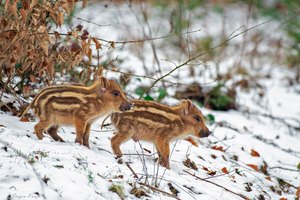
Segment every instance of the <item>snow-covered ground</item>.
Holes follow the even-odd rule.
[[[171,146],[172,152],[170,159],[171,170],[167,170],[156,163],[157,156],[154,145],[149,143],[129,141],[120,147],[125,155],[121,160],[116,160],[109,145],[113,133],[112,127],[100,130],[101,118],[93,124],[90,139],[91,149],[75,144],[74,127],[62,127],[58,133],[68,142],[62,143],[53,141],[48,135],[41,142],[33,133],[33,127],[36,122],[21,122],[19,118],[0,111],[0,199],[99,199],[137,199],[136,194],[146,192],[142,199],[199,199],[203,200],[264,199],[296,199],[300,192],[300,131],[293,127],[300,127],[300,95],[296,87],[288,86],[286,78],[292,76],[292,72],[286,68],[260,63],[254,70],[269,75],[258,80],[264,91],[264,96],[258,96],[258,88],[251,88],[247,91],[238,89],[237,102],[243,109],[224,112],[200,108],[204,115],[211,114],[215,117],[215,123],[208,126],[214,133],[210,137],[198,140],[199,148],[184,140],[174,141]],[[141,32],[135,8],[108,3],[108,8],[99,3],[79,12],[76,16],[101,24],[109,24],[110,26],[99,27],[89,23],[85,24],[91,34],[109,40],[125,40],[136,39],[144,35],[134,35]],[[132,53],[137,48],[129,45],[122,47],[117,45],[112,54],[125,61],[120,64],[123,71],[128,69],[137,74],[144,75],[143,62],[137,58],[137,53]],[[209,62],[206,70],[195,68],[195,77],[185,78],[190,71],[186,68],[182,68],[173,74],[179,76],[181,83],[189,84],[194,82],[203,83],[214,80],[215,64]],[[186,60],[185,56],[176,51],[166,51],[162,41],[157,41],[158,56],[161,60],[163,72],[154,73],[156,78],[172,69],[175,65],[162,59],[168,59],[180,64]],[[203,29],[199,37],[208,34],[213,35],[218,33],[217,27],[222,26],[220,16],[216,14],[211,14],[192,26],[190,30]],[[227,15],[227,30],[235,30],[245,24],[246,17],[243,9],[232,16],[229,8]],[[240,59],[240,51],[228,56],[234,48],[229,50],[219,65],[221,71],[226,72],[235,61]],[[134,77],[124,90],[133,97],[137,86],[150,83],[154,80],[144,79],[136,82]],[[151,71],[157,67],[149,44],[145,44],[144,49],[148,56],[145,60],[146,66]],[[169,28],[166,20],[160,20],[159,26],[166,28],[156,32],[152,37],[168,34]],[[156,27],[158,19],[163,19],[163,14],[158,11],[151,19],[151,25]],[[178,103],[177,99],[167,98],[163,101],[170,104]],[[117,78],[119,74],[105,71],[107,77]],[[3,96],[1,102],[13,101],[13,98]],[[170,85],[167,93],[174,94],[176,89]],[[112,50],[104,47],[103,57]],[[278,26],[272,24],[267,24],[268,30]],[[236,43],[244,42],[242,37],[236,39]],[[248,60],[241,62],[247,67]],[[169,76],[168,80],[173,81],[175,77]],[[213,20],[214,26],[208,26]],[[90,15],[97,12],[99,16]],[[255,21],[248,25],[261,22]],[[264,51],[263,46],[259,51]]]

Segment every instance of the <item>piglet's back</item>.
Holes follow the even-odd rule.
[[[41,120],[45,118],[49,115],[54,112],[60,115],[83,115],[87,113],[89,109],[85,106],[88,102],[92,103],[96,101],[95,94],[91,93],[88,87],[81,86],[67,85],[57,85],[55,86],[51,86],[44,89],[36,96],[31,105],[34,112]]]
[[[111,117],[112,124],[121,132],[126,131],[126,129],[136,129],[133,131],[138,131],[149,132],[149,134],[162,134],[167,132],[171,129],[183,127],[183,122],[176,106],[170,107],[170,106],[151,101],[133,100],[135,101],[131,101],[134,105],[133,109],[129,110],[125,112],[121,112],[113,113]],[[155,132],[152,130],[155,129]]]

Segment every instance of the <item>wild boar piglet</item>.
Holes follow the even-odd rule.
[[[101,77],[88,87],[76,85],[57,85],[44,88],[38,93],[28,108],[32,108],[35,114],[40,120],[34,127],[35,133],[40,140],[43,139],[43,132],[48,130],[48,132],[55,141],[64,141],[57,133],[58,129],[60,125],[71,125],[75,126],[76,132],[76,142],[89,147],[89,140],[90,128],[93,121],[99,117],[110,113],[114,111],[124,111],[129,109],[133,106],[126,98],[123,92],[119,86],[115,81]]]
[[[169,142],[177,138],[182,138],[188,135],[193,135],[200,138],[209,136],[212,132],[206,127],[204,117],[198,108],[189,100],[184,100],[179,104],[175,106],[170,106],[151,101],[133,100],[133,108],[124,112],[118,112],[112,113],[111,118],[112,123],[116,130],[114,135],[111,140],[112,148],[117,157],[121,157],[122,153],[119,146],[130,138],[136,141],[142,140],[152,142],[155,144],[159,157],[160,164],[170,170],[169,159],[169,155],[170,151]]]

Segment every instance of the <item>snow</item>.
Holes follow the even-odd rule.
[[[243,199],[229,190],[245,196],[250,199],[259,199],[261,194],[266,199],[295,199],[296,187],[300,187],[300,174],[297,166],[300,162],[300,133],[290,129],[280,121],[258,114],[265,114],[288,119],[289,124],[299,127],[300,111],[300,96],[296,89],[287,85],[285,79],[292,75],[289,70],[271,66],[267,64],[261,70],[262,74],[270,73],[270,78],[262,77],[260,81],[266,94],[262,97],[257,96],[259,88],[252,88],[248,91],[238,90],[238,103],[246,109],[255,112],[253,114],[237,110],[224,112],[200,108],[204,115],[211,114],[215,116],[216,122],[208,127],[214,132],[212,136],[197,140],[199,147],[195,147],[185,140],[176,140],[171,144],[170,171],[158,165],[155,147],[152,143],[128,141],[120,147],[124,155],[121,160],[115,159],[110,144],[113,131],[112,127],[100,130],[101,118],[93,124],[90,139],[91,149],[75,144],[74,127],[63,127],[58,131],[66,143],[54,142],[48,135],[41,141],[33,134],[35,122],[21,122],[19,118],[0,111],[0,199],[104,199],[120,199],[118,195],[109,189],[115,185],[122,186],[126,199],[137,199],[130,191],[135,187],[144,189],[149,196],[141,199],[174,199],[159,191],[164,191],[171,194],[168,183],[172,184],[179,192],[177,198],[184,199],[218,200],[223,199]],[[143,38],[142,31],[138,23],[141,16],[128,6],[111,4],[105,9],[104,4],[98,3],[79,12],[76,16],[101,24],[110,25],[101,27],[89,23],[85,24],[92,35],[114,41]],[[166,58],[179,64],[187,58],[175,49],[165,51],[164,41],[154,41],[161,61],[163,73],[156,73],[157,69],[149,43],[139,47],[146,53],[145,65],[156,78],[174,68],[173,64],[162,60]],[[108,47],[103,50],[103,57],[117,57],[125,62],[120,63],[122,72],[129,68],[135,74],[144,75],[143,63],[138,59],[136,45],[117,46],[113,54]],[[190,84],[195,82],[203,84],[214,80],[216,64],[208,61],[205,69],[202,64],[195,68],[195,77],[189,76],[189,68],[183,67],[171,75],[179,75],[179,81],[169,75],[166,80]],[[194,30],[201,28],[201,32],[193,34],[194,38],[209,35],[219,35],[222,24],[220,14],[210,13],[189,29]],[[236,12],[238,8],[232,7],[226,13],[226,26],[227,34],[245,24],[246,16],[244,8]],[[157,10],[150,22],[154,30],[159,30],[157,24],[165,29],[154,32],[152,37],[168,34],[170,28],[166,19],[156,23],[163,14]],[[222,73],[226,73],[239,59],[240,54],[235,54],[234,49],[229,49],[233,54],[220,63]],[[128,94],[139,97],[133,94],[137,86],[149,85],[152,80],[141,78],[139,82],[134,77],[125,89]],[[196,163],[198,170],[186,167],[183,163],[188,158]],[[253,164],[259,168],[267,164],[267,175],[248,166]],[[5,103],[14,102],[13,97],[4,94],[0,101]],[[164,102],[172,105],[179,103],[177,99],[167,97]],[[119,75],[113,72],[105,72],[107,77],[117,79]],[[278,183],[279,177],[293,186],[285,187]],[[278,24],[266,24],[270,31],[277,30]],[[169,94],[174,94],[176,89],[173,85],[167,88]],[[243,35],[231,43],[243,43]],[[134,178],[133,174],[126,164],[127,162],[139,178]],[[158,185],[157,190],[152,190],[142,184],[153,186]],[[261,156],[255,157],[250,154],[253,149]],[[248,26],[257,24],[265,20],[252,21]],[[277,31],[275,37],[280,37],[282,33]],[[214,149],[214,147],[222,147],[224,151]],[[221,171],[225,166],[229,174]],[[237,75],[234,79],[241,80],[241,76]],[[260,51],[265,51],[266,44]],[[278,190],[286,190],[280,194]],[[208,181],[200,180],[197,176]],[[68,30],[68,26],[61,29]],[[216,172],[210,176],[209,172]],[[78,23],[74,18],[74,24]]]

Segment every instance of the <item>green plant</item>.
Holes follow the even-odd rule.
[[[235,101],[233,97],[229,95],[226,91],[227,90],[224,84],[220,83],[213,87],[212,89],[208,94],[207,98],[208,98],[206,107],[207,106],[215,110],[221,110],[225,111],[229,109],[234,108],[234,103]]]
[[[149,94],[146,93],[146,88],[140,86],[135,89],[135,94],[139,95],[143,99],[149,101],[156,101],[160,102],[163,99],[168,95],[167,90],[163,87],[159,87],[155,92],[155,96],[157,96],[157,98],[155,98]]]
[[[92,171],[89,170],[88,173],[87,177],[88,179],[88,183],[90,184],[94,183],[94,176],[92,172]]]
[[[264,1],[257,1],[256,4],[257,7],[262,14],[276,20],[281,21],[283,29],[286,33],[290,40],[287,44],[286,51],[286,63],[288,66],[296,69],[295,80],[300,83],[300,58],[299,60],[300,54],[300,45],[299,47],[300,39],[300,9],[299,11],[300,5],[300,0],[276,0],[269,4],[265,4]]]
[[[210,125],[215,123],[215,116],[211,114],[207,114],[205,117],[206,122]]]
[[[34,156],[30,156],[28,159],[28,163],[33,164],[36,162]]]
[[[113,192],[117,194],[118,194],[118,195],[121,199],[125,199],[124,189],[123,186],[115,184],[112,184],[110,188],[109,187],[109,191]]]

